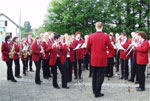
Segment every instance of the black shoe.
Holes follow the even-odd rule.
[[[59,89],[61,88],[58,86],[55,87],[54,85],[54,88]]]
[[[128,77],[125,77],[125,80],[128,80]]]
[[[34,70],[30,70],[30,72],[34,72]]]
[[[69,89],[69,87],[63,87],[61,88]]]
[[[12,79],[8,78],[7,78],[8,81]]]
[[[44,79],[49,79],[49,77],[44,77]]]
[[[134,82],[134,80],[132,79],[127,80],[130,82]]]
[[[136,90],[140,88],[141,87],[136,87]]]
[[[44,82],[40,80],[40,83]]]
[[[22,78],[20,75],[15,77],[19,78]]]
[[[25,73],[24,73],[23,72],[24,76],[28,75]]]
[[[121,80],[125,78],[123,77],[118,78]]]
[[[96,98],[104,96],[105,95],[101,93],[99,94],[95,94],[95,96]]]
[[[14,79],[10,80],[13,82],[17,82],[18,81]]]
[[[145,89],[139,88],[138,87],[137,91],[145,91]]]
[[[135,84],[138,84],[140,82],[136,81]]]
[[[80,80],[83,78],[79,77]]]
[[[39,82],[35,84],[40,85],[42,84]]]

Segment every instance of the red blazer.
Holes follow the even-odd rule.
[[[148,56],[149,44],[147,40],[146,40],[140,45],[142,46],[140,46],[136,48],[135,47],[136,53],[136,60],[137,64],[141,65],[145,65],[148,64],[149,61]]]
[[[115,56],[115,49],[112,50],[112,49],[107,48],[107,58],[114,58]]]
[[[6,42],[5,41],[2,45],[1,51],[2,53],[2,60],[5,61],[9,61],[9,57],[10,49],[9,44]],[[11,45],[12,47],[12,44]]]
[[[69,49],[70,47],[70,60],[71,62],[75,62],[75,52],[76,51],[72,50],[76,48],[76,44],[75,41],[70,45]]]
[[[76,51],[76,55],[78,60],[83,60],[84,58],[84,49],[77,49]],[[85,41],[83,39],[79,40],[81,41],[75,40],[76,46],[79,44],[81,44],[80,48]]]
[[[53,44],[54,40],[55,39],[49,39],[50,44]]]
[[[49,63],[50,66],[54,66],[56,64],[56,61],[57,61],[57,48],[55,47],[52,48],[52,45],[49,47],[50,53],[51,55],[50,55],[50,62]],[[59,54],[60,55],[60,61],[61,61],[61,64],[64,64],[67,55],[67,52],[68,52],[68,48],[66,49],[66,47],[62,45],[60,45]],[[66,51],[67,50],[67,51]]]
[[[21,60],[24,61],[24,52],[21,57]],[[24,48],[23,45],[23,44],[18,47],[23,49]]]
[[[32,49],[32,61],[39,61],[40,59],[41,52],[40,54],[41,48],[37,45],[36,41],[34,44],[33,42]]]
[[[44,49],[45,55],[47,60],[48,58],[49,60],[50,55],[49,48],[50,44],[51,46],[52,44],[51,45],[49,41],[47,45],[46,42],[42,42],[42,46]],[[45,59],[43,53],[42,55],[42,59]]]
[[[15,46],[15,53],[13,57],[13,60],[15,60],[19,59],[19,54],[18,56],[19,50],[20,50],[18,45],[15,44],[14,48]]]
[[[66,60],[68,51],[68,46],[66,45],[62,45],[61,48],[60,54],[61,64],[64,64]]]
[[[127,60],[131,57],[130,56],[129,54],[126,58],[126,56],[128,53],[127,51],[125,54],[124,50],[120,50],[120,58],[126,60]],[[121,46],[126,50],[128,48],[131,43],[131,39],[127,39],[127,41]],[[129,50],[130,50],[130,49],[129,48]]]
[[[28,46],[29,44],[29,42],[27,38],[26,43]],[[31,39],[31,45],[33,43],[33,39]]]
[[[106,47],[107,45],[109,49],[114,49],[110,41],[109,36],[105,34],[102,32],[97,32],[89,36],[88,42],[87,45],[87,50],[91,52],[91,65],[95,67],[107,67],[107,58]]]

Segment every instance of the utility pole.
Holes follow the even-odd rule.
[[[21,41],[21,13],[20,11],[19,20],[19,37],[18,35],[19,39],[19,44]]]

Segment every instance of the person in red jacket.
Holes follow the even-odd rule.
[[[106,67],[106,72],[105,76],[110,77],[114,76],[113,75],[113,68],[114,64],[115,50],[113,49],[114,50],[107,48],[107,52],[106,50],[107,54],[107,59],[108,67]],[[114,45],[113,37],[110,33],[109,37],[110,37],[111,44]]]
[[[125,50],[120,50],[121,66],[121,77],[118,79],[123,79],[128,80],[129,72],[128,61],[130,57],[130,55],[127,56],[128,52],[125,52],[125,51],[129,46],[131,44],[131,40],[127,38],[126,33],[123,32],[122,35],[121,40],[122,40],[121,44],[124,49]]]
[[[32,33],[28,33],[28,37],[26,41],[26,43],[29,47],[29,53],[28,60],[30,61],[27,61],[27,72],[29,69],[32,73],[33,71],[34,73],[32,66],[32,53],[30,52],[32,49],[33,41],[32,37]],[[28,65],[29,62],[29,66]],[[28,70],[28,66],[29,68]]]
[[[44,41],[42,42],[42,46],[44,50],[44,54],[43,52],[42,57],[43,63],[42,61],[43,66],[42,64],[43,72],[43,76],[45,79],[49,79],[49,77],[51,77],[50,70],[49,66],[50,68],[49,64],[49,60],[50,54],[48,49],[51,44],[50,45],[49,39],[47,34],[45,37],[44,35]]]
[[[41,60],[41,53],[43,53],[42,49],[41,51],[40,41],[40,37],[36,37],[35,41],[32,46],[32,61],[34,61],[36,67],[35,78],[35,83],[39,85],[41,85],[40,74]]]
[[[64,88],[68,89],[70,87],[67,87],[66,71],[66,69],[64,65],[64,63],[65,63],[68,50],[67,47],[60,43],[60,35],[55,34],[54,39],[54,41],[53,46],[52,44],[49,48],[50,52],[50,58],[49,65],[52,66],[53,70],[53,84],[54,88],[60,89],[59,85],[58,87],[57,78],[57,65],[59,69],[62,76],[61,78],[62,82],[62,88]]]
[[[78,48],[75,52],[76,59],[74,69],[75,75],[75,79],[79,78],[80,79],[81,79],[82,71],[81,66],[83,62],[84,56],[84,51],[81,47],[85,41],[81,38],[81,32],[77,32],[75,33],[76,37],[75,42],[77,47],[80,43],[81,44],[79,50]]]
[[[23,73],[26,77],[27,66],[28,56],[25,56],[25,54],[29,54],[28,49],[28,47],[26,43],[26,38],[22,38],[22,44],[20,46],[21,51],[22,49],[21,61],[22,59],[23,69]]]
[[[9,35],[5,37],[5,41],[2,45],[1,51],[2,53],[2,60],[6,62],[7,68],[7,80],[11,80],[13,82],[17,82],[14,77],[13,75],[12,66],[12,59],[8,56],[10,56],[11,49],[12,50],[11,38]]]
[[[105,34],[102,32],[103,26],[101,22],[97,22],[96,24],[96,28],[97,32],[92,34],[93,35],[90,35],[88,40],[87,47],[86,46],[87,50],[91,53],[91,66],[93,66],[93,73],[92,84],[93,92],[96,98],[97,97],[101,97],[105,95],[101,93],[101,87],[104,80],[104,77],[105,69],[107,66],[107,58],[106,47],[108,46],[109,49],[114,49],[110,41],[109,36]]]
[[[148,57],[149,58],[148,56],[149,44],[147,40],[147,36],[145,32],[143,31],[139,32],[138,31],[138,35],[140,43],[137,45],[135,45],[136,55],[137,70],[138,79],[139,83],[139,87],[137,87],[137,91],[144,91],[145,89],[145,75],[146,65],[147,65],[149,61]]]
[[[17,78],[21,78],[20,73],[20,66],[19,53],[20,55],[19,51],[20,51],[18,43],[18,37],[14,37],[12,41],[14,45],[15,50],[15,54],[14,54],[13,58],[15,65],[15,75]]]
[[[75,66],[75,60],[76,62],[75,55],[75,50],[74,50],[76,46],[75,39],[75,38],[74,34],[70,36],[70,47],[69,45],[70,53],[70,65],[69,72],[68,76],[69,74],[68,81],[71,82],[72,80],[72,72],[74,71],[72,71]]]

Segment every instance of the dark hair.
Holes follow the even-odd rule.
[[[59,34],[55,34],[54,36],[54,40],[58,39],[60,36]]]
[[[127,36],[125,32],[122,32],[121,35],[126,36]]]
[[[11,38],[10,35],[7,35],[5,38],[5,42],[9,41],[7,40]]]
[[[30,35],[32,35],[32,33],[28,33],[28,37]]]
[[[147,34],[143,31],[139,32],[138,31],[138,35],[142,37],[143,39],[147,39]]]
[[[14,44],[15,41],[18,37],[14,37],[12,41]]]

